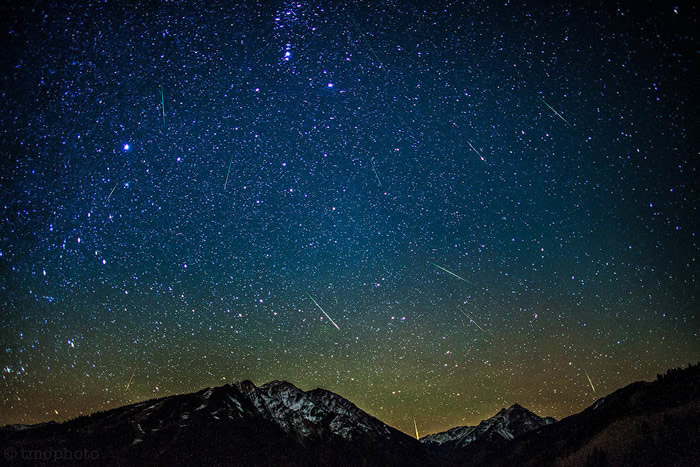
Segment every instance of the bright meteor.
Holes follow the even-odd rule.
[[[416,435],[416,439],[418,440],[420,439],[415,418],[413,419],[414,423],[415,431]]]
[[[482,161],[485,161],[484,157],[480,154],[478,150],[474,147],[470,141],[467,141],[467,142],[474,152],[479,156]]]
[[[323,309],[310,294],[306,291],[305,292],[306,294],[322,312],[337,329],[340,330],[338,326],[332,319]]]
[[[467,280],[456,274],[432,262],[428,261],[428,263],[433,265],[434,266],[463,281],[469,283]]]
[[[573,128],[573,125],[572,125],[558,112],[547,103],[546,102],[544,99],[542,99],[543,103],[557,116],[564,121],[568,125]]]
[[[596,391],[591,379],[588,374],[586,370],[584,368],[584,372],[593,391],[595,393]]]

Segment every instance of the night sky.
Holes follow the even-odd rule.
[[[559,2],[351,1],[164,2],[4,2],[0,10],[0,207],[3,211],[0,232],[0,424],[61,420],[138,401],[249,379],[258,384],[285,379],[305,390],[321,387],[334,391],[396,428],[412,433],[414,417],[421,434],[477,422],[516,402],[542,415],[566,417],[623,385],[700,359],[698,197],[697,6],[664,2],[577,2],[567,7]]]

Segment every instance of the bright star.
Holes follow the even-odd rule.
[[[130,145],[127,143],[123,145],[123,149],[124,151],[128,151],[130,149]]]

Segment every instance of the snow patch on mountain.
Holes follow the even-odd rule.
[[[274,381],[258,387],[249,381],[243,381],[232,386],[240,391],[255,408],[258,414],[275,423],[286,432],[301,441],[312,439],[326,440],[334,435],[350,440],[359,435],[368,435],[373,438],[391,438],[392,431],[383,423],[367,414],[347,400],[329,391],[318,389],[306,392],[287,382]],[[236,403],[230,394],[231,401]]]
[[[478,439],[493,441],[505,440],[509,441],[527,432],[555,422],[556,420],[550,417],[542,418],[517,404],[502,410],[492,417],[483,421],[476,426],[468,426],[456,427],[444,432],[428,435],[419,440],[424,444],[435,447],[458,448],[464,447]]]

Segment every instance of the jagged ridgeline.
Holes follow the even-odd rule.
[[[83,464],[86,460],[105,465],[305,465],[432,465],[441,466],[472,465],[573,465],[696,465],[700,455],[700,366],[689,364],[688,368],[670,370],[652,382],[635,382],[600,399],[583,411],[559,421],[541,417],[517,404],[503,410],[474,427],[458,427],[417,440],[385,424],[337,394],[321,389],[304,391],[287,382],[274,381],[259,387],[247,381],[187,394],[151,400],[79,418],[59,424],[9,425],[0,429],[0,447],[10,465],[29,465],[56,460],[62,465]]]

